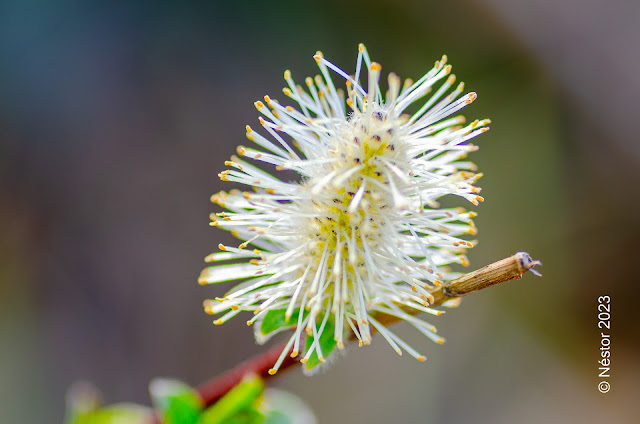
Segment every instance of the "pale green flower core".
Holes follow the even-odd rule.
[[[222,251],[208,256],[207,261],[245,261],[205,268],[199,281],[203,284],[246,279],[220,299],[204,301],[207,313],[224,314],[213,322],[219,325],[242,311],[251,311],[257,342],[263,342],[280,331],[291,329],[293,333],[271,373],[275,373],[289,352],[295,357],[304,349],[305,370],[312,371],[331,353],[344,347],[344,341],[351,332],[362,346],[371,343],[373,326],[399,354],[404,350],[421,361],[425,358],[374,318],[382,313],[405,320],[427,337],[439,343],[444,342],[433,326],[414,316],[413,312],[442,313],[430,308],[432,290],[459,275],[447,266],[454,263],[468,265],[464,252],[475,244],[462,238],[466,234],[475,234],[472,211],[440,208],[437,200],[446,195],[457,195],[475,204],[482,200],[474,183],[482,174],[475,174],[475,165],[463,159],[478,147],[466,142],[487,130],[488,119],[464,125],[465,118],[453,115],[477,98],[474,92],[461,96],[463,83],[451,90],[455,79],[445,57],[415,83],[390,74],[384,101],[379,84],[381,65],[371,61],[364,46],[360,44],[355,74],[350,76],[317,53],[315,57],[322,75],[306,79],[307,90],[295,84],[289,71],[284,72],[288,86],[283,91],[298,107],[284,106],[267,96],[255,106],[266,117],[259,120],[272,139],[266,138],[247,126],[247,137],[263,150],[239,146],[239,155],[300,173],[302,182],[285,182],[237,157],[225,163],[232,168],[220,174],[221,179],[253,186],[255,192],[220,192],[212,197],[213,202],[229,210],[213,215],[211,224],[230,231],[243,241],[238,248],[220,245]],[[343,91],[335,88],[328,71],[332,70],[346,80],[346,99]],[[414,114],[403,114],[406,108],[422,98],[424,102]],[[359,83],[363,67],[367,74],[367,88]],[[430,96],[435,84],[446,79]],[[306,334],[306,347],[300,344]]]

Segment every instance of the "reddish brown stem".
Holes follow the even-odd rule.
[[[264,378],[270,375],[268,372],[273,366],[282,352],[286,345],[286,342],[275,346],[266,352],[249,359],[215,378],[202,384],[195,389],[206,407],[213,404],[241,381],[245,375],[250,374],[258,375]],[[284,369],[289,367],[297,362],[297,357],[293,358],[287,355],[279,369],[279,373]]]

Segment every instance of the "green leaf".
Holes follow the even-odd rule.
[[[242,410],[238,413],[225,421],[225,424],[263,424],[265,420],[265,416],[259,411],[255,408],[247,408],[249,409]]]
[[[238,424],[248,424],[261,423],[263,419],[261,413],[259,418],[250,412],[251,409],[256,410],[253,406],[263,392],[264,388],[264,383],[258,376],[249,376],[232,389],[212,406],[202,413],[197,423],[200,424],[211,424],[234,423],[233,419],[244,419],[249,421],[237,421]]]
[[[320,333],[319,344],[324,358],[326,358],[334,351],[337,346],[337,343],[334,338],[334,324],[333,317],[329,317],[321,334]],[[303,365],[306,370],[311,370],[321,363],[316,349],[311,355],[306,363]],[[310,349],[314,340],[313,334],[306,337],[306,352]]]
[[[286,309],[281,309],[269,310],[265,315],[263,319],[261,324],[260,331],[263,335],[267,335],[282,328],[295,326],[299,317],[299,313],[300,309],[296,308],[293,313],[291,317],[287,320],[285,316]]]
[[[149,387],[153,403],[161,415],[163,424],[195,424],[198,420],[203,408],[202,401],[194,390],[186,384],[175,380],[163,379],[156,379],[151,382]]]

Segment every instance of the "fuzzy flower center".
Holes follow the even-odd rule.
[[[338,277],[342,269],[342,261],[346,261],[348,285],[353,279],[352,274],[357,271],[363,276],[367,274],[364,264],[365,258],[363,242],[374,252],[382,239],[385,220],[380,217],[394,207],[394,194],[398,189],[390,173],[394,172],[408,174],[405,166],[407,159],[402,141],[397,136],[402,120],[388,115],[383,109],[372,113],[354,112],[344,124],[332,149],[328,150],[330,162],[317,170],[317,174],[303,184],[312,193],[311,198],[300,202],[301,209],[309,216],[300,220],[300,228],[303,233],[302,242],[309,245],[307,256],[310,262],[321,263],[324,251],[328,252],[326,267],[331,276]]]

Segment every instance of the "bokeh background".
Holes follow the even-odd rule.
[[[640,142],[638,134],[640,87],[640,3],[636,1],[573,0],[532,2],[501,0],[305,2],[161,2],[16,0],[0,2],[0,423],[52,423],[62,421],[65,390],[76,380],[90,380],[103,391],[106,402],[133,401],[148,404],[147,384],[155,376],[170,376],[196,385],[260,351],[242,317],[216,328],[202,311],[201,300],[221,294],[227,287],[200,287],[195,283],[204,259],[220,242],[231,243],[227,233],[208,227],[209,195],[221,189],[217,174],[238,144],[245,143],[244,124],[258,124],[253,102],[267,93],[281,100],[282,72],[290,68],[298,81],[317,72],[312,56],[320,48],[331,61],[348,70],[354,66],[358,42],[364,42],[375,60],[404,77],[419,77],[445,52],[457,74],[480,98],[464,112],[468,118],[492,118],[492,130],[477,140],[481,149],[472,156],[485,175],[480,184],[487,201],[478,207],[479,246],[469,253],[473,269],[523,249],[544,262],[542,279],[532,276],[465,298],[462,307],[433,321],[449,342],[439,347],[399,324],[398,331],[429,358],[425,364],[397,355],[380,339],[367,349],[353,348],[325,374],[308,379],[296,369],[278,376],[271,383],[300,395],[324,423],[443,423],[638,422],[640,383],[638,312],[640,244]],[[612,390],[606,396],[597,392],[599,348],[597,296],[612,296]]]

